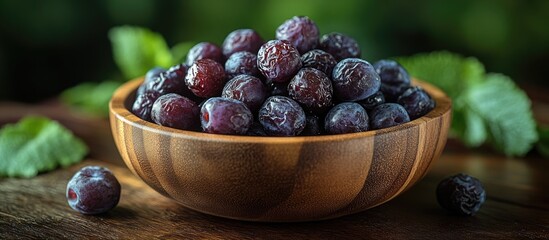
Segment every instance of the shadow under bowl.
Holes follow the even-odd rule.
[[[118,149],[127,167],[153,189],[189,208],[212,215],[241,220],[271,222],[290,222],[328,219],[359,212],[374,207],[390,200],[408,189],[424,176],[433,162],[438,159],[445,145],[451,119],[451,101],[440,89],[415,79],[412,84],[422,86],[436,101],[436,108],[422,117],[401,125],[384,129],[350,134],[313,136],[281,137],[232,136],[180,130],[162,126],[141,119],[129,111],[135,98],[135,92],[144,79],[140,78],[126,83],[115,92],[109,104],[111,129]]]

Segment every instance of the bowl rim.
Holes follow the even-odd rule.
[[[182,130],[159,125],[142,119],[133,114],[126,106],[127,98],[133,95],[144,80],[144,77],[140,77],[122,84],[113,94],[109,103],[109,113],[112,123],[112,118],[115,117],[126,123],[143,130],[173,137],[219,142],[258,143],[281,144],[309,142],[341,141],[365,138],[399,131],[410,128],[415,127],[440,118],[451,111],[452,103],[451,99],[440,89],[426,82],[412,78],[412,86],[420,86],[429,93],[436,103],[435,108],[425,115],[409,122],[399,125],[387,128],[362,132],[330,135],[306,136],[287,136],[283,137],[277,136],[253,136],[231,135],[215,134],[186,130]]]

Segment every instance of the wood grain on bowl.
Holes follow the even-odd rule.
[[[413,81],[417,85],[421,85],[436,101],[436,108],[423,117],[402,125],[380,130],[349,134],[306,137],[258,137],[221,135],[179,130],[160,126],[140,119],[128,110],[135,96],[135,91],[143,79],[138,79],[127,83],[116,91],[110,103],[110,118],[113,135],[121,155],[129,169],[155,190],[192,209],[214,215],[236,219],[256,221],[302,221],[326,219],[354,213],[376,206],[390,200],[409,188],[426,174],[433,161],[439,157],[445,145],[451,117],[451,102],[445,94],[436,88],[420,81]]]

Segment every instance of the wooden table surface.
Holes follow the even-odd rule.
[[[98,239],[149,239],[153,238],[210,239],[443,239],[549,239],[549,160],[532,153],[523,158],[509,158],[493,152],[487,148],[468,150],[455,141],[450,141],[442,155],[425,178],[408,191],[387,203],[364,212],[331,220],[300,223],[261,223],[237,221],[210,216],[188,209],[157,193],[132,174],[123,164],[114,145],[107,119],[90,119],[74,113],[54,102],[33,106],[10,103],[0,103],[0,124],[14,121],[26,114],[40,114],[54,118],[69,128],[86,141],[91,151],[87,158],[77,165],[43,174],[31,179],[0,179],[0,239],[73,239],[77,238]],[[119,206],[106,214],[94,216],[80,215],[68,206],[65,196],[66,184],[75,172],[87,165],[98,165],[110,168],[121,182],[122,194]],[[467,173],[481,180],[487,192],[487,200],[475,217],[461,217],[448,214],[436,203],[435,189],[438,182],[448,176],[461,172]]]

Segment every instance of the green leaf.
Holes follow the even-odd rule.
[[[113,93],[121,84],[120,82],[112,81],[105,81],[100,83],[82,83],[66,90],[61,95],[62,101],[69,105],[94,116],[103,117],[108,117],[108,104]]]
[[[182,42],[177,44],[171,48],[171,53],[175,62],[178,63],[184,62],[185,60],[185,58],[190,49],[197,43],[195,42]]]
[[[58,123],[49,119],[42,117],[27,117],[14,124],[6,124],[0,131],[0,164],[0,177],[22,177],[27,178],[35,176],[40,172],[50,171],[60,166],[65,167],[80,161],[86,155],[88,150],[85,144],[68,130]]]
[[[457,97],[466,89],[483,81],[485,72],[484,67],[476,58],[465,58],[457,54],[444,51],[420,54],[409,57],[400,57],[396,59],[400,64],[406,68],[410,75],[422,80],[435,84],[445,92],[453,99]]]
[[[119,68],[127,79],[131,79],[145,74],[151,68],[158,66],[166,68],[174,65],[174,60],[168,47],[163,37],[159,34],[143,28],[129,26],[113,27],[109,32],[109,36],[112,46],[114,59]]]
[[[540,154],[546,158],[549,158],[549,126],[538,126],[538,130],[539,140],[536,145],[536,149]]]
[[[510,156],[521,156],[527,153],[532,147],[538,138],[536,130],[536,126],[531,109],[531,104],[527,96],[522,90],[518,88],[510,78],[504,75],[498,74],[486,74],[486,81],[474,87],[469,88],[464,94],[464,100],[467,107],[472,113],[478,115],[473,118],[482,118],[488,131],[490,142],[499,150]],[[474,128],[479,126],[467,126]]]

